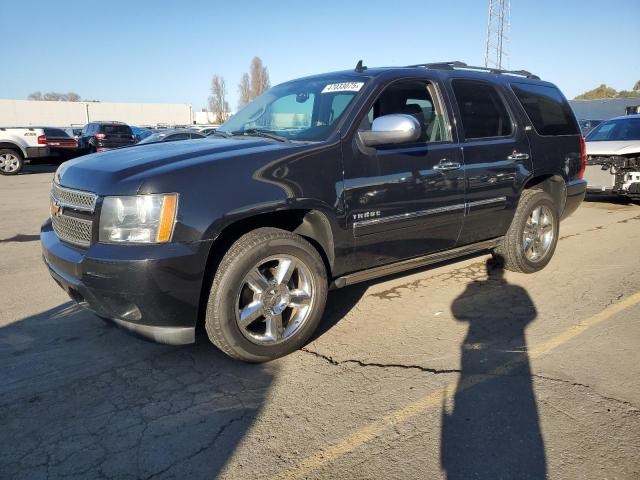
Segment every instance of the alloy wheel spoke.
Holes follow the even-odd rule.
[[[301,307],[308,306],[311,302],[311,298],[309,294],[305,290],[299,289],[295,289],[290,291],[290,297],[289,306],[294,307]]]
[[[264,314],[264,304],[260,301],[255,301],[245,306],[245,307],[240,310],[240,327],[245,328],[247,327],[261,316]]]
[[[280,259],[274,276],[278,284],[287,284],[291,278],[296,267],[296,262],[292,259]]]
[[[270,338],[275,341],[280,340],[283,336],[283,322],[282,315],[274,312],[269,312],[266,317],[266,330],[265,334]]]
[[[541,207],[537,207],[539,208],[534,209],[532,213],[531,212],[531,217],[532,223],[538,225],[540,222],[541,211]]]
[[[257,293],[261,293],[268,289],[270,285],[268,279],[257,269],[259,268],[255,268],[250,271],[246,278],[247,283],[252,290]]]
[[[526,241],[524,246],[525,254],[530,258],[532,258],[534,254],[534,250],[535,240],[531,239],[528,239],[527,243]]]

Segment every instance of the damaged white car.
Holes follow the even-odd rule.
[[[623,195],[636,199],[640,199],[640,114],[613,118],[597,126],[586,137],[587,162],[584,177],[587,181],[587,192]]]

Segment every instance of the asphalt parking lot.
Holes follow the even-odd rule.
[[[546,269],[535,275],[511,274],[487,265],[488,256],[476,256],[463,261],[332,292],[327,312],[316,338],[301,351],[263,366],[232,362],[202,338],[193,346],[169,347],[140,340],[72,304],[46,272],[40,257],[39,226],[48,214],[48,194],[54,167],[36,166],[17,177],[0,177],[0,285],[0,478],[218,478],[438,478],[461,479],[479,478],[640,479],[640,206],[609,198],[587,202],[561,226],[561,238],[554,258]]]

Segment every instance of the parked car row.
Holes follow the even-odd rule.
[[[12,127],[0,128],[0,175],[14,175],[20,173],[24,165],[34,158],[47,158],[60,162],[86,154],[99,152],[115,148],[129,147],[133,145],[203,138],[216,132],[215,126],[172,127],[138,127],[115,121],[88,122],[84,127],[69,127],[65,128],[49,127]]]

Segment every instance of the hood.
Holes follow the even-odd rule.
[[[284,143],[246,138],[247,139],[209,139],[178,141],[128,147],[88,155],[63,163],[55,175],[55,181],[64,187],[89,191],[102,195],[130,195],[138,193],[144,182],[158,175],[169,175],[174,171],[189,168],[197,168],[231,158],[235,161],[250,156],[254,158],[263,153],[300,148],[302,144]]]
[[[587,141],[586,144],[587,154],[590,155],[602,156],[623,155],[638,153],[640,153],[640,140],[633,140],[629,141]]]

